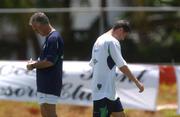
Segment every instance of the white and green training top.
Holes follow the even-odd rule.
[[[121,49],[119,41],[113,37],[110,33],[106,33],[102,35],[96,40],[96,41],[93,47],[92,53],[92,57],[90,63],[90,64],[93,68],[93,72],[92,91],[92,96],[93,100],[97,100],[101,99],[105,97],[111,100],[115,100],[116,98],[115,83],[116,67],[121,67],[127,64],[125,60],[123,58],[121,53]]]

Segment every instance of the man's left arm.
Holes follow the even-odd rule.
[[[128,78],[134,82],[139,89],[139,91],[140,93],[144,91],[144,85],[134,76],[130,70],[127,65],[123,65],[125,66],[119,67],[119,69],[120,71],[125,74]]]

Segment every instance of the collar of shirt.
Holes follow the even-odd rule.
[[[54,28],[52,29],[51,30],[47,36],[48,37],[52,32],[56,31]]]

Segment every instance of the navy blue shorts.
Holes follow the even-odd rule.
[[[124,110],[121,103],[119,98],[117,98],[117,99],[113,101],[108,99],[109,98],[104,98],[99,100],[93,101],[93,117],[110,117],[111,113],[114,112],[120,112],[124,111]]]

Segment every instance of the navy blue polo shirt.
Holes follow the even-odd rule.
[[[54,65],[50,67],[41,69],[37,69],[37,74],[36,72],[37,78],[36,80],[37,84],[37,91],[43,93],[50,94],[58,96],[60,96],[60,94],[62,86],[62,72],[63,54],[63,46],[64,48],[63,40],[60,35],[57,31],[53,31],[55,32],[52,32],[47,36],[43,46],[43,49],[39,57],[40,61],[44,60],[51,61]]]

